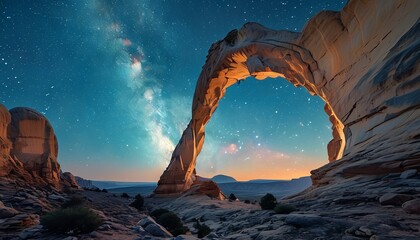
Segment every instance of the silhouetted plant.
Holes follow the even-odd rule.
[[[102,189],[102,192],[107,193],[108,193],[107,189]]]
[[[155,217],[153,218],[158,219],[162,214],[170,212],[169,210],[165,209],[155,209],[157,210],[153,210],[150,214],[150,216]]]
[[[173,235],[176,236],[181,234],[185,234],[188,230],[188,228],[183,225],[180,218],[174,213],[170,211],[160,215],[157,219],[157,223],[161,224],[164,227]]]
[[[251,203],[250,200],[244,200],[244,203],[249,204]]]
[[[238,200],[237,199],[237,198],[232,192],[229,196],[229,200],[234,201]]]
[[[52,212],[48,213],[41,218],[41,225],[42,225],[51,232],[72,234],[87,233],[91,232],[97,229],[103,222],[103,220],[89,209],[85,207],[81,206],[75,206],[77,207],[72,207],[56,210]]]
[[[274,207],[274,211],[278,214],[288,214],[294,211],[296,211],[296,207],[292,205],[284,204],[279,204],[281,203],[277,204],[275,208]]]
[[[66,208],[80,206],[85,204],[87,202],[84,199],[79,196],[72,196],[72,197],[61,205],[61,208]]]
[[[125,198],[129,198],[129,195],[127,193],[123,193],[122,192],[121,197]]]
[[[270,210],[274,209],[277,203],[277,201],[275,197],[272,194],[268,193],[266,195],[262,197],[259,203],[259,204],[263,210]]]
[[[203,223],[204,224],[199,224],[201,223],[197,220],[195,224],[194,223],[194,228],[196,228],[198,230],[197,235],[198,233],[198,238],[202,238],[208,235],[211,231],[211,230],[207,225]]]
[[[144,198],[139,194],[138,193],[135,197],[135,200],[129,205],[131,206],[137,209],[137,210],[141,210],[143,208],[144,202]]]

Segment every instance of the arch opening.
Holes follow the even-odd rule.
[[[225,94],[227,88],[240,81],[252,76],[259,80],[281,77],[292,83],[296,87],[302,86],[312,95],[318,95],[325,103],[324,111],[328,114],[332,126],[333,138],[328,145],[327,149],[330,162],[341,158],[343,154],[345,145],[344,125],[336,115],[326,96],[317,83],[322,83],[324,77],[316,62],[309,51],[299,45],[301,33],[285,31],[274,31],[255,23],[247,23],[239,30],[233,30],[222,40],[215,43],[211,46],[206,62],[198,79],[192,103],[192,117],[173,153],[170,163],[160,178],[155,194],[167,194],[180,193],[189,189],[196,179],[195,165],[197,157],[203,146],[205,135],[205,127],[219,103]]]
[[[205,127],[206,134],[203,148],[197,157],[196,170],[199,176],[210,177],[221,174],[231,176],[240,181],[256,179],[291,179],[310,175],[310,171],[319,168],[328,163],[327,145],[331,138],[331,125],[323,109],[325,104],[318,96],[310,96],[304,88],[296,88],[283,78],[267,78],[263,80],[258,80],[252,77],[247,77],[244,82],[240,81],[228,88],[218,107]]]

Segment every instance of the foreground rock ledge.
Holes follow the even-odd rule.
[[[204,142],[204,129],[228,87],[250,76],[260,80],[270,77],[283,77],[295,85],[305,87],[311,94],[320,96],[325,102],[325,111],[331,120],[333,138],[328,145],[328,153],[330,163],[312,172],[313,185],[317,186],[339,181],[344,178],[391,173],[420,168],[420,110],[419,50],[420,28],[420,6],[416,0],[387,1],[374,0],[370,1],[362,1],[350,0],[341,12],[323,11],[310,20],[301,33],[271,30],[255,23],[245,24],[241,29],[231,31],[224,39],[213,44],[210,49],[206,62],[198,79],[192,106],[192,118],[174,151],[169,165],[162,175],[154,193],[161,194],[179,193],[189,189],[196,179],[195,164]]]

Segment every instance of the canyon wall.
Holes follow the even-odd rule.
[[[255,23],[248,23],[238,30],[232,30],[224,39],[213,44],[210,49],[206,62],[198,79],[192,105],[192,118],[174,151],[169,165],[160,178],[155,193],[160,194],[180,193],[189,189],[197,178],[195,169],[196,159],[204,143],[205,127],[228,87],[250,76],[260,80],[270,77],[282,77],[294,84],[306,88],[312,95],[317,95],[325,101],[325,111],[328,115],[332,124],[332,139],[328,145],[328,154],[330,163],[312,172],[313,185],[326,184],[342,178],[398,172],[412,168],[420,168],[420,118],[419,40],[419,26],[420,8],[417,0],[382,1],[378,0],[362,1],[350,0],[341,12],[324,11],[318,14],[308,22],[301,33],[271,30]]]

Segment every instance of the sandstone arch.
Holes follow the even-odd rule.
[[[197,157],[201,150],[204,142],[204,129],[225,93],[226,89],[237,82],[251,76],[259,80],[269,77],[283,77],[296,86],[303,86],[313,95],[318,94],[325,102],[327,100],[325,95],[315,83],[322,82],[323,75],[318,68],[317,64],[308,50],[299,45],[300,33],[285,31],[276,31],[268,29],[256,23],[247,23],[239,30],[233,30],[222,40],[212,45],[206,63],[198,80],[193,100],[192,113],[192,118],[173,154],[170,164],[159,182],[159,187],[156,192],[172,193],[186,190],[195,179],[194,171]],[[342,122],[335,116],[328,102],[325,109],[330,116],[334,131],[334,138],[329,145],[329,157],[331,161],[341,158],[344,148],[344,136]]]
[[[195,164],[204,142],[204,128],[228,87],[250,75],[260,80],[269,77],[283,77],[295,85],[304,87],[312,94],[317,94],[326,102],[325,109],[333,126],[333,139],[328,146],[329,164],[313,172],[313,180],[315,184],[329,182],[327,175],[348,174],[370,174],[373,167],[378,172],[400,171],[405,168],[419,166],[419,142],[415,140],[420,131],[418,127],[419,106],[418,95],[418,44],[413,36],[418,33],[419,8],[414,0],[381,2],[377,1],[350,1],[341,12],[322,12],[309,21],[302,33],[270,30],[256,23],[245,24],[241,29],[232,31],[222,40],[212,45],[196,85],[192,108],[192,118],[174,151],[169,165],[161,177],[154,193],[161,194],[179,193],[188,189],[196,179]],[[402,131],[383,132],[383,126],[391,126],[414,130],[412,136],[402,136]],[[402,147],[394,154],[389,149],[398,137],[404,137],[404,142],[397,140]],[[415,160],[402,166],[407,158]],[[333,161],[343,157],[343,161]]]

